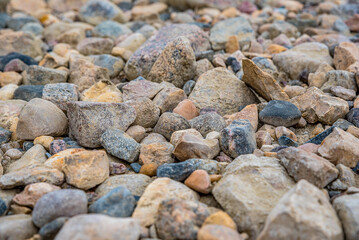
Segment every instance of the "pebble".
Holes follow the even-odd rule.
[[[167,142],[153,142],[155,143],[150,143],[146,144],[142,143],[141,145],[142,145],[140,150],[139,161],[142,164],[149,164],[153,163],[159,166],[164,164],[167,163],[172,163],[176,160],[172,157],[172,153],[174,149],[173,145]]]
[[[233,220],[226,212],[222,211],[218,211],[218,212],[213,213],[204,220],[203,226],[208,225],[213,225],[211,224],[220,225],[236,230],[237,228],[236,224]]]
[[[232,229],[227,227],[215,224],[209,224],[207,225],[203,225],[198,232],[197,240],[216,239],[236,240],[240,240],[245,239],[239,233]]]
[[[190,124],[189,123],[185,118],[178,114],[174,113],[167,113],[167,112],[162,114],[154,128],[154,132],[163,135],[166,139],[170,139],[173,132],[190,128]]]
[[[18,99],[26,101],[30,101],[35,98],[42,98],[44,86],[42,85],[22,85],[17,88],[16,89],[13,95],[13,99]]]
[[[8,239],[25,239],[30,238],[35,234],[37,233],[37,230],[33,223],[30,215],[22,214],[17,214],[15,215],[10,215],[3,217],[0,218],[0,236],[1,236]]]
[[[24,71],[22,75],[23,77],[23,81],[24,85],[45,85],[51,83],[61,83],[66,82],[68,77],[68,73],[67,71],[48,68],[43,67],[41,66],[33,65],[31,66],[30,66]]]
[[[204,194],[208,194],[211,190],[211,181],[209,176],[207,172],[203,170],[195,170],[195,171],[191,173],[191,175],[184,181],[185,185],[192,189],[196,191]]]
[[[269,102],[259,114],[259,119],[264,123],[269,124],[275,126],[280,126],[289,127],[297,124],[299,121],[301,117],[301,113],[297,107],[293,104],[289,102],[277,100],[273,100]]]
[[[190,120],[189,122],[192,128],[196,129],[199,132],[204,136],[213,131],[220,132],[226,127],[226,123],[223,117],[216,113],[209,113],[207,114],[201,114],[201,115]]]
[[[197,168],[196,164],[190,161],[183,161],[185,162],[175,163],[170,163],[164,164],[158,167],[157,169],[157,173],[156,175],[161,178],[166,177],[180,182],[183,181],[190,176],[192,172],[194,172]]]

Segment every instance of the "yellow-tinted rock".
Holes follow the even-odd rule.
[[[226,227],[222,225],[208,224],[210,225],[204,225],[198,232],[197,239],[200,240],[243,240],[247,238],[242,237],[238,232],[230,228]]]
[[[19,73],[15,72],[0,72],[0,86],[3,87],[6,85],[11,84],[19,85],[22,81],[22,77]]]
[[[81,96],[81,100],[83,101],[102,102],[113,102],[118,103],[122,102],[122,93],[118,90],[116,86],[109,84],[106,83],[101,81],[101,82],[96,83],[91,87],[83,92]]]
[[[192,189],[196,191],[204,194],[208,194],[211,190],[211,182],[210,178],[208,174],[205,170],[203,170],[199,169],[201,170],[196,170],[184,181],[185,185]]]
[[[15,90],[19,87],[17,85],[13,84],[7,84],[7,85],[1,88],[0,89],[0,100],[9,100],[13,99],[14,94]]]
[[[49,166],[48,167],[57,169],[61,171],[64,164],[65,157],[75,154],[82,151],[85,151],[85,149],[77,148],[71,148],[73,149],[68,149],[60,152],[52,156],[45,161],[45,166]]]
[[[267,48],[267,52],[270,54],[275,54],[283,52],[287,50],[288,49],[280,45],[276,44],[270,44]]]
[[[149,5],[138,5],[132,8],[132,18],[136,20],[141,19],[143,19],[149,17],[153,15],[156,15],[166,10],[167,8],[167,4],[161,2],[157,2]]]
[[[233,35],[229,37],[225,47],[226,52],[229,53],[233,53],[238,50],[240,50],[239,43],[239,41],[236,35]]]
[[[33,143],[36,144],[41,144],[44,148],[45,146],[46,150],[49,150],[50,146],[50,144],[54,139],[54,137],[50,136],[40,136],[35,138]]]
[[[150,163],[148,164],[144,164],[141,168],[139,173],[142,174],[152,177],[152,176],[156,176],[156,173],[158,165],[155,163]]]
[[[225,212],[221,211],[219,211],[217,212],[212,214],[208,217],[205,220],[203,224],[204,225],[213,224],[222,225],[230,228],[236,231],[237,227],[235,223],[231,217]]]

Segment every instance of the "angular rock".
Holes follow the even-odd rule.
[[[211,182],[210,177],[206,171],[202,170],[196,170],[184,181],[185,185],[192,189],[196,191],[204,194],[208,194],[211,190]]]
[[[227,227],[219,225],[214,224],[210,224],[208,225],[204,225],[198,232],[198,240],[217,239],[236,240],[242,240],[245,239],[241,237],[241,236],[237,231]]]
[[[90,57],[95,65],[108,69],[110,78],[114,78],[115,77],[120,73],[124,66],[124,61],[120,58],[111,56],[111,55],[106,54],[103,54],[99,55],[94,55],[90,56]],[[102,50],[101,54],[103,52]]]
[[[173,109],[173,113],[176,113],[182,116],[188,120],[190,120],[198,116],[199,115],[199,111],[198,110],[190,99],[186,99],[182,101]]]
[[[53,83],[63,83],[67,81],[68,74],[67,72],[63,70],[53,69],[35,65],[33,65],[28,67],[26,71],[23,72],[23,81],[24,85],[43,85]]]
[[[233,220],[226,212],[222,211],[218,211],[218,212],[213,213],[208,217],[206,219],[204,223],[203,222],[203,226],[210,224],[211,225],[213,224],[225,226],[234,230],[238,230],[237,229],[236,223]]]
[[[55,83],[53,84],[46,84],[43,89],[42,94],[42,98],[53,103],[62,110],[67,110],[67,103],[73,101],[78,101],[79,99],[79,90],[77,85],[69,83]]]
[[[354,124],[354,126],[358,127],[359,125],[359,109],[357,108],[352,108],[349,112],[346,117],[350,123]]]
[[[186,119],[179,115],[174,113],[169,113],[165,112],[167,113],[162,114],[157,123],[153,131],[162,135],[167,139],[170,140],[172,133],[181,130],[187,129],[191,128],[189,123]]]
[[[343,165],[344,164],[339,164],[335,166],[338,169],[339,173],[338,178],[334,181],[328,186],[328,189],[336,191],[344,191],[348,189],[350,187],[352,187],[356,185],[354,172],[350,168]]]
[[[193,172],[198,168],[197,164],[194,162],[189,160],[184,162],[176,163],[170,163],[164,164],[158,167],[157,170],[157,177],[163,178],[164,177],[172,179],[179,182],[183,181]]]
[[[15,52],[25,55],[27,55],[30,57],[35,58],[39,56],[42,56],[43,53],[41,47],[41,41],[34,36],[30,33],[23,32],[19,31],[20,32],[11,32],[4,34],[3,33],[0,37],[0,56],[6,55]]]
[[[90,55],[109,54],[111,53],[113,46],[114,48],[114,44],[113,40],[106,38],[97,38],[94,37],[90,38],[86,38],[80,42],[79,43],[76,48],[80,53],[86,56]]]
[[[116,21],[121,23],[125,22],[125,17],[123,11],[113,3],[107,0],[90,0],[81,7],[80,10],[79,14],[81,19],[86,22],[95,25],[99,24],[104,21],[109,20],[111,20]]]
[[[161,111],[161,113],[172,111],[180,102],[187,98],[185,92],[181,89],[174,87],[167,87],[169,88],[165,88],[159,92],[153,100],[153,102]]]
[[[256,104],[251,104],[249,105],[248,105],[238,112],[231,115],[225,115],[224,118],[226,122],[227,125],[231,124],[234,120],[245,119],[249,120],[255,131],[257,130],[258,126],[258,109]]]
[[[226,127],[226,123],[222,117],[219,114],[215,113],[207,113],[209,114],[204,114],[190,120],[189,123],[191,124],[191,128],[193,128],[200,132],[204,138],[208,133],[209,133],[213,131],[220,132]]]
[[[297,124],[299,121],[301,117],[301,113],[299,109],[292,103],[284,101],[277,100],[273,100],[269,102],[259,114],[259,118],[262,122],[275,126],[280,126],[289,127]]]
[[[44,85],[20,85],[15,91],[13,97],[13,99],[18,99],[22,100],[29,101],[35,98],[42,98]]]
[[[41,166],[46,160],[46,150],[40,144],[36,144],[27,151],[25,153],[22,157],[8,166],[6,171],[7,173],[11,172],[15,172],[21,170],[21,169],[25,169],[31,166]]]
[[[125,101],[133,99],[137,99],[136,100],[142,97],[147,97],[145,98],[153,99],[157,94],[159,92],[163,89],[163,86],[157,83],[151,82],[140,77],[136,79],[131,81],[122,88],[124,102]]]
[[[147,164],[154,163],[158,165],[158,166],[162,165],[166,163],[172,163],[175,161],[172,156],[172,153],[175,147],[171,144],[166,142],[156,142],[154,143],[146,144],[142,144],[142,146],[140,150],[139,162],[142,164]]]
[[[334,70],[327,72],[325,76],[325,80],[326,82],[322,85],[321,90],[324,92],[330,92],[331,88],[337,86],[339,86],[356,91],[357,89],[355,78],[355,75],[356,74],[341,70]]]
[[[334,54],[334,64],[337,70],[346,70],[349,66],[353,64],[357,61],[359,60],[359,49],[354,43],[350,42],[342,42],[337,46],[335,47]]]

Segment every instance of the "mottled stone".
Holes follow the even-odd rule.
[[[181,89],[174,87],[166,87],[158,93],[154,99],[153,98],[153,102],[161,111],[161,113],[172,111],[173,111],[176,106],[182,101],[186,99],[187,97],[184,91]]]
[[[226,123],[223,117],[216,113],[207,113],[209,114],[204,114],[197,117],[189,121],[191,128],[193,128],[200,132],[204,137],[209,133],[213,131],[220,132],[226,127]]]
[[[127,26],[114,21],[109,20],[107,21],[103,21],[96,26],[93,30],[93,32],[94,36],[106,38],[107,37],[112,39],[115,40],[119,37],[123,35],[128,34],[132,32]]]
[[[188,120],[190,120],[198,116],[199,115],[199,111],[198,110],[190,99],[186,99],[182,101],[173,109],[173,113],[176,113],[182,116]]]
[[[30,215],[21,214],[17,214],[15,215],[11,215],[3,217],[0,218],[0,237],[3,239],[15,240],[20,239],[26,239],[30,238],[35,234],[37,233],[37,230],[33,223]]]
[[[242,237],[237,231],[227,227],[221,225],[213,224],[207,224],[209,225],[204,225],[198,232],[198,240],[216,239],[221,240],[243,240],[246,239]]]
[[[41,48],[41,44],[42,42],[33,35],[30,33],[23,32],[19,31],[20,32],[11,32],[4,34],[0,35],[0,54],[1,56],[13,53],[13,52],[17,52],[24,55],[28,55],[30,57],[35,58],[42,55],[43,53]]]
[[[192,161],[183,161],[185,162],[175,163],[170,163],[164,164],[158,167],[157,170],[157,176],[163,178],[161,177],[165,177],[178,181],[184,181],[190,174],[196,170],[198,166]]]
[[[145,97],[139,97],[139,98],[126,101],[126,103],[134,108],[136,112],[136,118],[134,122],[133,121],[133,125],[137,125],[141,126],[145,128],[154,127],[158,121],[160,114],[160,109],[156,106],[154,102],[149,99]]]
[[[95,25],[99,24],[104,21],[109,20],[117,21],[122,23],[125,22],[125,17],[123,11],[113,3],[107,0],[91,0],[86,2],[80,9],[80,18],[84,21],[91,24]]]
[[[13,99],[17,99],[22,100],[29,101],[35,98],[41,98],[43,94],[43,90],[44,86],[42,85],[20,85],[15,91],[13,97]]]
[[[63,70],[53,69],[35,65],[33,65],[28,67],[26,71],[23,72],[23,81],[24,85],[43,85],[53,83],[58,83],[67,82],[68,72]]]
[[[139,162],[142,164],[147,164],[154,163],[158,165],[159,166],[166,163],[172,163],[176,160],[172,157],[172,153],[175,147],[171,144],[166,142],[156,142],[154,143],[146,144],[142,144],[142,146],[140,150]]]
[[[89,56],[93,61],[94,64],[101,67],[108,69],[109,73],[109,75],[111,78],[115,77],[120,73],[123,68],[125,63],[124,62],[121,58],[110,56],[112,55],[105,54],[101,54],[99,55],[93,55]],[[101,53],[104,53],[106,51],[101,51]]]
[[[62,110],[67,110],[67,103],[73,101],[78,101],[79,99],[79,90],[77,85],[69,83],[56,83],[52,84],[46,84],[43,89],[42,94],[42,98],[53,103],[57,106]]]
[[[353,64],[357,61],[359,60],[359,49],[354,43],[350,42],[343,42],[341,43],[335,47],[334,54],[334,64],[337,70],[346,70],[349,66]]]
[[[137,100],[142,97],[147,97],[145,98],[153,99],[157,94],[159,92],[163,89],[163,86],[157,83],[151,82],[140,77],[136,79],[131,81],[122,88],[124,102],[125,101],[133,99]]]
[[[80,53],[86,56],[88,55],[105,54],[110,54],[114,45],[114,44],[113,40],[106,38],[97,38],[93,37],[91,38],[86,38],[80,42],[79,43],[76,48]]]
[[[217,225],[221,225],[230,228],[234,230],[238,230],[237,229],[236,223],[233,220],[226,212],[222,211],[218,211],[218,212],[213,213],[208,217],[206,219],[203,224],[203,226],[208,225],[216,224]]]
[[[168,141],[171,137],[172,133],[179,130],[187,129],[191,128],[189,123],[186,119],[179,115],[174,113],[166,113],[162,114],[157,123],[154,129],[154,132],[163,135]]]
[[[356,74],[341,70],[333,70],[328,72],[327,72],[325,76],[325,82],[320,89],[324,92],[330,92],[331,88],[336,86],[340,86],[349,89],[356,91],[357,89],[355,78],[355,75]]]
[[[289,127],[297,124],[299,121],[301,117],[301,113],[297,107],[293,104],[289,102],[276,100],[273,100],[269,102],[259,114],[259,119],[264,123],[276,126],[282,126]]]

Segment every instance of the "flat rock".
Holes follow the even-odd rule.
[[[13,99],[17,99],[27,101],[29,101],[35,98],[42,98],[44,85],[20,85],[15,91],[13,95]]]
[[[21,158],[14,162],[9,165],[6,170],[6,173],[14,172],[18,171],[22,169],[26,169],[27,167],[34,166],[41,166],[46,160],[46,152],[45,148],[41,145],[40,144],[36,144],[23,154]]]
[[[42,94],[42,98],[53,103],[62,110],[67,110],[67,104],[68,102],[77,101],[79,100],[79,90],[77,85],[69,83],[54,83],[52,84],[46,84],[43,89]]]
[[[53,69],[35,65],[32,65],[27,68],[27,70],[23,72],[23,84],[26,85],[46,85],[44,84],[67,82],[68,72],[63,70]]]
[[[109,54],[111,53],[112,49],[114,46],[114,41],[110,39],[106,38],[100,38],[92,37],[90,38],[86,38],[79,42],[76,48],[80,53],[86,56],[90,55]]]
[[[19,239],[26,239],[30,238],[35,234],[37,233],[37,230],[32,221],[32,219],[30,215],[22,214],[17,214],[15,215],[11,215],[3,217],[0,218],[0,237],[4,239],[14,240]]]
[[[195,129],[202,134],[203,137],[207,136],[207,134],[214,131],[219,132],[221,132],[226,126],[226,122],[225,122],[223,117],[216,113],[209,113],[198,116],[189,121],[190,125],[191,123],[191,128]]]
[[[280,126],[289,127],[297,124],[299,121],[301,117],[301,113],[300,111],[293,103],[285,101],[275,100],[273,100],[269,102],[259,114],[259,119],[264,123],[275,126]]]
[[[140,150],[139,161],[142,164],[147,164],[154,163],[158,165],[159,166],[166,163],[172,163],[176,160],[172,157],[172,153],[174,149],[173,145],[167,142],[153,142],[155,143],[145,144],[140,144],[142,145]]]
[[[122,88],[124,102],[125,101],[133,99],[137,99],[136,100],[142,97],[147,97],[145,98],[153,99],[157,94],[159,92],[165,87],[157,83],[149,81],[143,78],[140,77],[136,79],[131,81]]]

